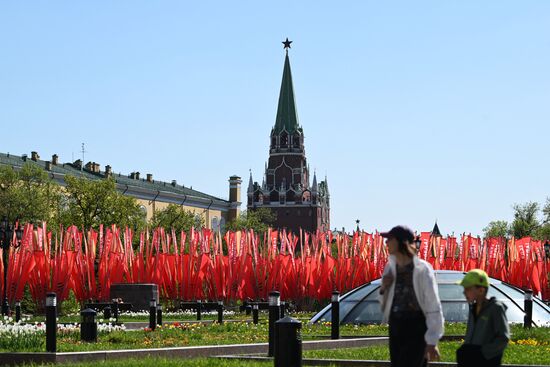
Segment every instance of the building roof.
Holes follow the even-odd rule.
[[[298,119],[295,102],[291,71],[288,53],[286,53],[283,74],[279,98],[278,107],[274,129],[275,134],[285,130],[290,133],[300,129]]]
[[[433,229],[431,233],[432,236],[437,236],[441,237],[442,236],[440,230],[438,226],[437,221],[436,221]]]
[[[117,184],[118,188],[124,187],[130,195],[139,197],[145,199],[149,199],[148,191],[151,195],[156,194],[165,193],[169,196],[174,197],[173,202],[183,202],[176,197],[189,198],[190,200],[184,202],[191,204],[193,199],[224,207],[229,205],[229,201],[171,182],[171,183],[155,180],[149,181],[143,178],[137,179],[125,175],[112,173],[112,177]],[[18,156],[10,154],[0,153],[0,165],[11,166],[15,168],[21,167],[26,163],[34,164],[50,173],[53,178],[62,183],[62,176],[69,175],[95,180],[100,179],[104,179],[107,175],[105,171],[101,171],[93,172],[85,168],[81,170],[79,166],[74,163],[60,163],[55,165],[48,161],[38,159],[34,160],[26,156]],[[133,195],[134,192],[143,194]]]

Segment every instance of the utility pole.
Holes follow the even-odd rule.
[[[85,143],[82,143],[81,154],[82,152],[82,157],[81,172],[83,171],[83,167],[85,163],[85,153],[87,153],[87,151],[85,151]]]

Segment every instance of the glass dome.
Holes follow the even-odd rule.
[[[340,297],[340,317],[341,323],[360,324],[372,324],[381,322],[382,314],[377,298],[381,281],[378,279],[354,289]],[[463,294],[463,287],[455,283],[462,279],[465,273],[457,271],[442,271],[435,271],[440,297],[445,320],[449,322],[466,322],[468,315],[468,305]],[[509,323],[524,323],[524,292],[518,288],[494,278],[490,278],[490,287],[488,293],[488,297],[495,297],[507,306],[507,315]],[[536,326],[550,326],[550,308],[537,298],[533,296],[533,321]],[[331,306],[330,304],[311,319],[311,324],[320,321],[331,321]]]

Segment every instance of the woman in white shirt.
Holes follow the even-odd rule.
[[[430,264],[416,256],[413,245],[415,237],[412,231],[404,226],[396,226],[389,231],[381,234],[386,240],[390,257],[383,273],[380,299],[383,315],[383,322],[388,322],[389,328],[390,357],[392,367],[416,367],[427,366],[427,360],[439,360],[439,351],[436,345],[443,334],[443,316],[433,269]]]

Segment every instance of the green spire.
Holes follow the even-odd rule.
[[[288,54],[288,50],[286,55],[280,92],[276,120],[273,132],[278,133],[285,129],[288,133],[292,133],[299,128],[294,96],[292,78]]]

